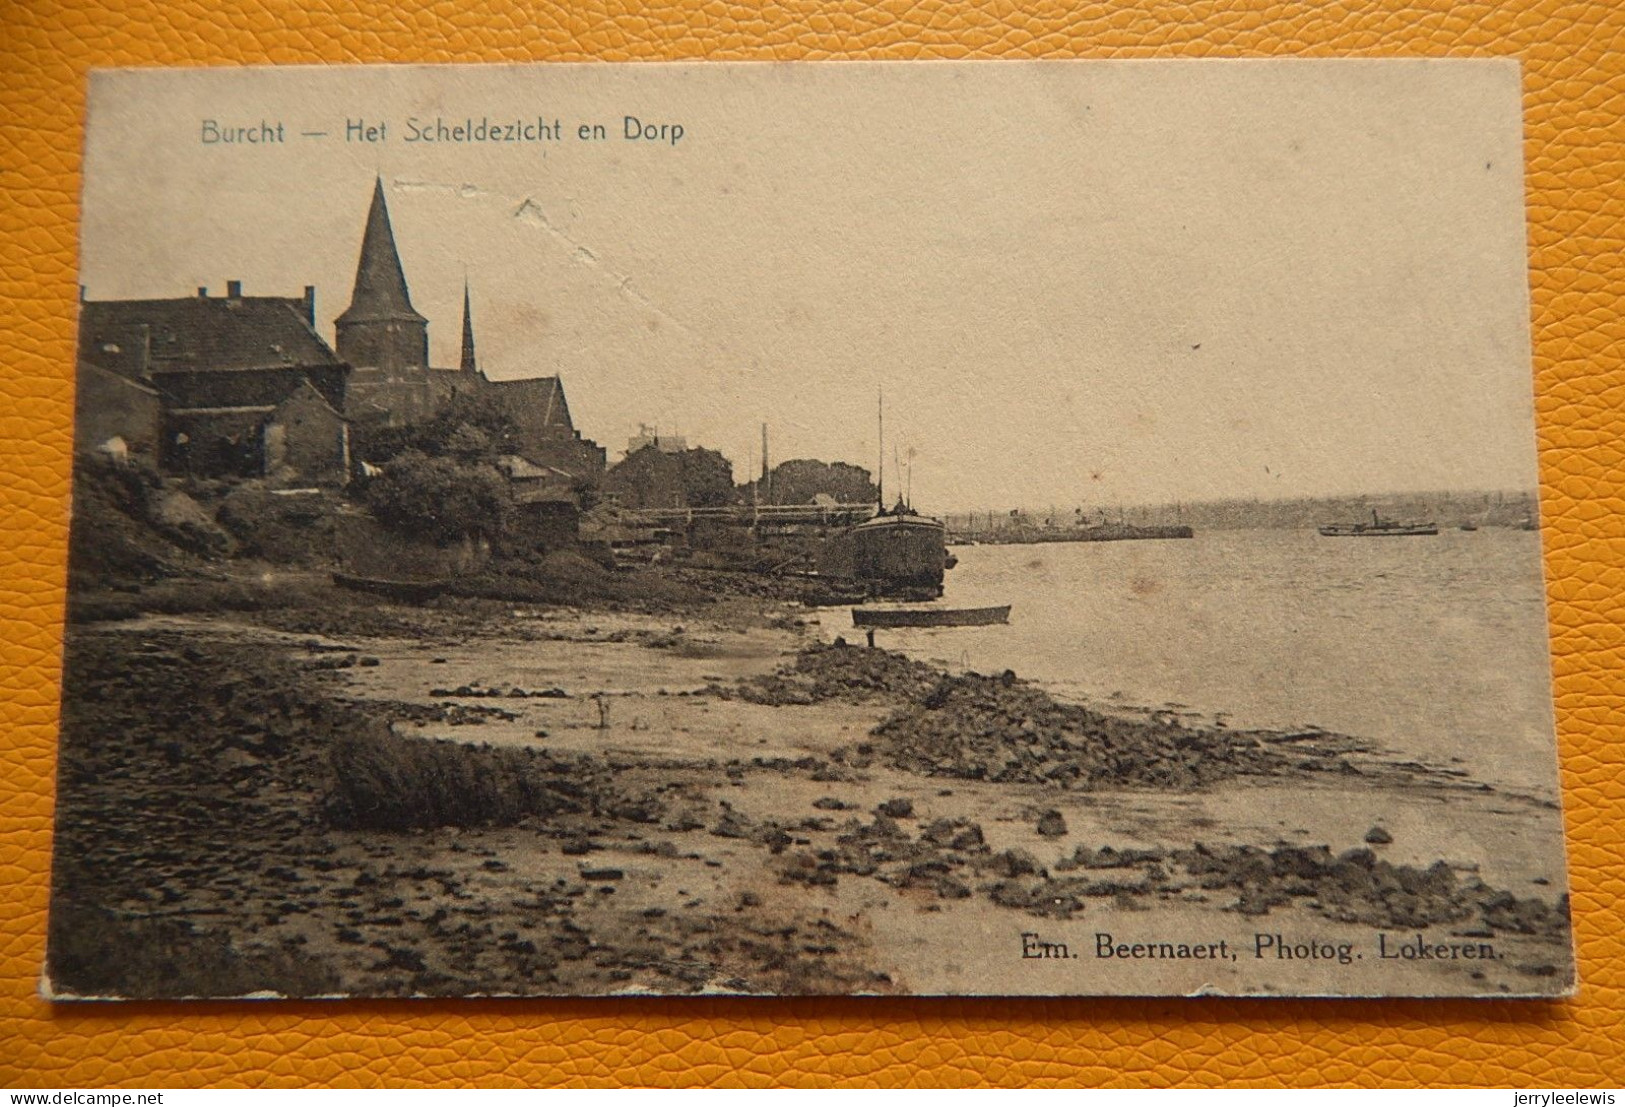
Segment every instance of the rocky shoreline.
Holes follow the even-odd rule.
[[[995,676],[970,673],[955,675],[886,650],[853,647],[839,638],[834,645],[803,648],[787,667],[734,688],[714,687],[712,693],[775,706],[806,705],[834,699],[883,702],[895,707],[864,744],[836,754],[864,769],[877,759],[894,768],[929,776],[1053,785],[1065,789],[1140,787],[1188,789],[1237,776],[1286,776],[1333,773],[1354,774],[1384,766],[1369,744],[1318,730],[1289,732],[1234,730],[1214,725],[1194,725],[1170,713],[1135,720],[1063,702],[1009,670]]]
[[[495,613],[382,606],[340,638],[308,638],[310,608],[75,626],[69,630],[51,942],[50,985],[61,996],[600,994],[619,991],[797,993],[942,991],[917,955],[901,955],[883,930],[907,915],[967,928],[991,941],[1085,918],[1168,917],[1389,929],[1422,928],[1510,943],[1501,991],[1558,987],[1569,918],[1562,899],[1514,893],[1455,863],[1390,861],[1381,828],[1344,842],[1263,840],[1184,816],[1112,821],[1115,805],[1184,804],[1216,788],[1337,787],[1350,782],[1443,795],[1475,786],[1332,734],[1231,731],[1171,718],[1126,719],[1057,700],[1014,674],[952,674],[880,649],[810,643],[787,609],[755,602],[685,616]],[[556,667],[523,676],[502,668],[500,650]],[[464,675],[495,663],[502,680]]]

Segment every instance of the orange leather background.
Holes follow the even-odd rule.
[[[743,0],[553,3],[147,0],[0,0],[0,559],[0,923],[0,1080],[9,1086],[395,1084],[974,1084],[1625,1084],[1625,727],[1621,720],[1625,552],[1625,333],[1620,245],[1625,226],[1625,8],[1615,0],[1276,3],[1259,0],[1136,3],[787,0],[760,8]],[[85,74],[89,67],[258,63],[582,59],[1245,56],[1276,55],[1507,55],[1523,59],[1537,387],[1558,703],[1582,992],[1575,1002],[1051,1001],[619,1001],[70,1007],[54,1010],[34,994],[44,938],[69,467],[78,190]]]

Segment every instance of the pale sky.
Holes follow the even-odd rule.
[[[619,456],[641,421],[727,453],[744,480],[766,420],[775,461],[804,455],[874,466],[876,390],[886,393],[887,451],[915,449],[914,497],[923,510],[1535,486],[1518,72],[1511,61],[1441,60],[759,64],[128,71],[95,76],[88,127],[81,274],[91,299],[182,296],[240,278],[249,294],[294,296],[314,283],[322,334],[348,303],[374,173],[381,173],[415,308],[428,317],[434,363],[457,365],[463,273],[471,280],[480,361],[492,376],[561,374],[578,428]],[[406,143],[407,122],[437,117],[562,121],[562,139],[510,144]],[[227,127],[282,122],[283,143],[203,145],[203,120]],[[623,139],[625,115],[684,127],[678,143]],[[387,123],[384,142],[345,142],[348,119]],[[603,121],[607,140],[581,142],[578,125]]]

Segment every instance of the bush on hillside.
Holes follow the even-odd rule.
[[[431,457],[409,449],[384,466],[381,473],[369,481],[363,497],[375,517],[384,525],[404,535],[424,538],[444,546],[465,538],[496,538],[505,530],[511,503],[507,485],[500,473],[490,466],[465,462],[447,457]]]

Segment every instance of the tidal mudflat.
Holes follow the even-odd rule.
[[[1558,817],[1552,803],[1327,731],[1241,731],[1176,715],[1068,702],[1014,673],[962,674],[818,633],[819,612],[761,598],[686,613],[515,608],[483,601],[376,607],[347,634],[331,610],[161,615],[77,624],[69,632],[50,984],[56,995],[433,995],[658,992],[1544,994],[1566,989],[1570,938],[1561,874],[1518,846]]]

